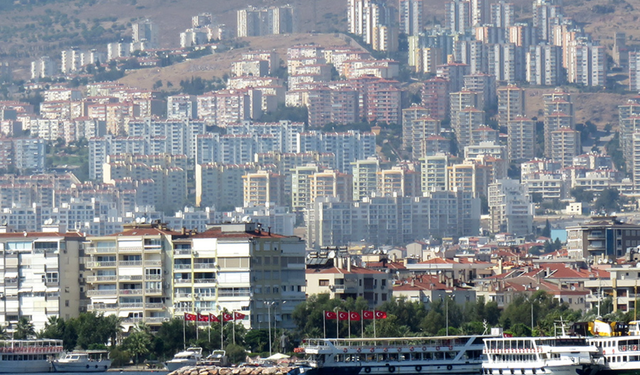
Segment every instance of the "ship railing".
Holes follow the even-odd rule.
[[[470,337],[459,337],[451,336],[449,337],[426,337],[404,338],[382,338],[378,339],[374,338],[344,339],[333,338],[319,339],[307,339],[304,343],[304,347],[364,347],[409,347],[430,348],[446,350],[452,350],[456,347],[460,347],[465,346],[469,343]]]

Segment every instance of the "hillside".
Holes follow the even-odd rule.
[[[33,2],[6,0],[0,0],[0,58],[14,57],[21,58],[29,58],[46,54],[57,56],[62,48],[74,45],[85,47],[99,47],[106,49],[100,45],[131,35],[131,22],[141,17],[149,18],[160,25],[160,40],[163,47],[178,46],[179,32],[191,26],[191,17],[202,12],[209,12],[216,16],[216,22],[225,24],[235,32],[236,20],[235,10],[251,5],[258,6],[266,6],[290,3],[297,6],[301,31],[313,31],[326,32],[341,29],[346,20],[345,16],[346,0],[296,0],[292,1],[280,0],[259,1],[251,0],[230,1],[221,0],[54,0]]]
[[[152,68],[132,71],[118,81],[136,87],[151,89],[154,83],[159,80],[163,81],[164,87],[167,87],[166,81],[170,82],[174,87],[178,87],[181,80],[197,77],[208,79],[219,77],[229,74],[232,61],[238,60],[243,52],[257,49],[275,50],[281,58],[286,57],[286,48],[298,44],[307,44],[314,43],[325,47],[351,45],[358,46],[355,42],[341,34],[298,34],[243,38],[242,41],[248,42],[249,46],[211,55],[162,68]]]

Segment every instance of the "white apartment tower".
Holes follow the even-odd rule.
[[[444,25],[446,29],[454,33],[459,33],[463,34],[471,28],[471,5],[469,1],[455,0],[453,1],[445,2],[445,23]]]
[[[491,218],[491,229],[493,233],[510,233],[519,236],[526,236],[531,234],[533,229],[533,218],[534,208],[533,203],[530,203],[524,185],[517,180],[503,179],[490,184],[488,190],[488,201]]]
[[[132,24],[132,38],[134,44],[143,43],[146,48],[159,48],[159,30],[158,25],[154,23],[148,19],[143,20],[139,21]]]

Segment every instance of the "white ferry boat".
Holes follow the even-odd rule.
[[[196,366],[202,359],[202,347],[190,347],[176,354],[173,359],[166,362],[165,364],[169,371],[174,371],[180,368],[187,366]]]
[[[54,340],[45,339],[41,340],[0,340],[0,373],[34,373],[49,372],[52,368],[51,361],[59,356],[63,351],[63,344],[62,340]]]
[[[599,375],[640,375],[640,321],[630,321],[627,326],[613,323],[614,327],[609,324],[604,322],[596,321],[590,328],[593,334],[605,336],[597,336],[588,338],[589,342],[597,347],[601,352],[604,359],[604,367]],[[618,330],[613,328],[618,326]]]
[[[529,375],[535,374],[540,375],[544,374],[563,375],[593,375],[601,369],[602,362],[599,356],[599,351],[593,344],[589,344],[585,336],[569,336],[564,335],[552,337],[507,337],[486,339],[484,352],[487,359],[482,363],[483,373],[487,375],[506,375],[510,374]]]
[[[103,372],[108,370],[111,365],[111,361],[109,358],[109,352],[105,350],[89,350],[85,351],[75,351],[67,354],[63,357],[52,362],[55,372]]]
[[[477,374],[481,373],[483,343],[483,339],[496,336],[484,335],[474,335],[470,336],[445,336],[437,337],[338,339],[306,339],[298,352],[305,351],[311,369],[305,372],[313,375],[400,374],[442,374],[446,373],[465,374]]]

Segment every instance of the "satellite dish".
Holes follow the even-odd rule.
[[[326,257],[331,258],[335,258],[336,256],[336,254],[334,250],[331,250],[328,254],[328,256]]]

